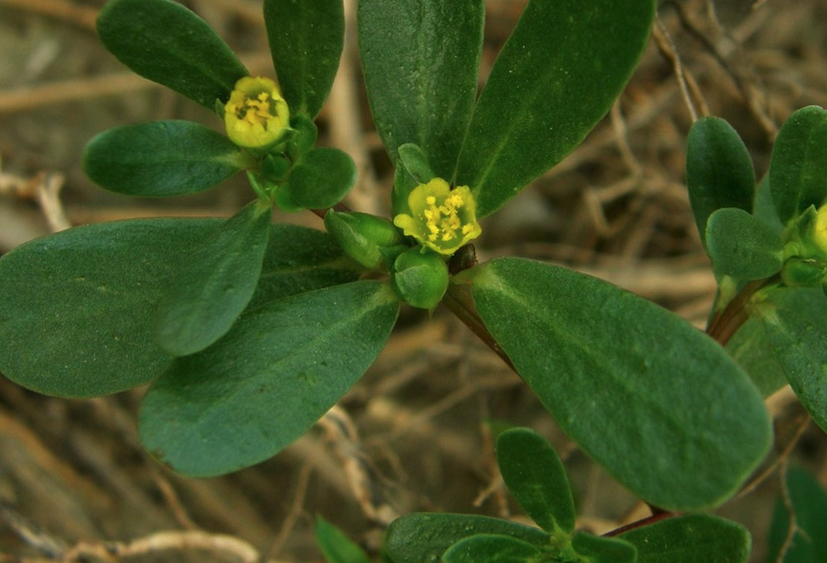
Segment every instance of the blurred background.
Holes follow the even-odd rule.
[[[521,518],[497,477],[488,420],[531,426],[550,438],[566,462],[575,489],[581,527],[600,533],[648,515],[648,510],[568,441],[518,377],[445,309],[432,316],[405,308],[390,344],[364,378],[316,428],[272,460],[223,478],[194,480],[180,477],[152,461],[139,446],[134,423],[143,389],[93,400],[52,399],[31,393],[0,377],[0,561],[109,561],[322,561],[313,538],[314,517],[320,514],[374,554],[384,527],[394,517],[417,510],[462,512]],[[753,158],[757,177],[765,175],[776,131],[792,111],[809,104],[827,105],[827,3],[822,0],[686,0],[660,2],[654,33],[639,68],[613,109],[575,152],[485,222],[477,248],[479,259],[515,255],[556,262],[603,278],[657,302],[702,328],[714,297],[715,283],[697,235],[684,184],[685,139],[696,116],[723,116],[740,132]],[[190,119],[218,128],[222,123],[199,105],[132,74],[100,46],[93,27],[102,0],[0,0],[0,254],[30,239],[74,225],[146,216],[230,216],[255,195],[240,178],[212,191],[168,200],[141,200],[103,191],[84,176],[79,163],[84,146],[94,135],[110,127],[159,119]],[[360,182],[345,202],[352,209],[388,215],[392,168],[369,115],[355,42],[355,0],[345,0],[349,29],[342,64],[330,98],[319,119],[320,144],[342,148],[358,162]],[[778,469],[789,459],[807,468],[827,486],[827,441],[786,390],[769,399],[777,431],[776,449],[748,490],[719,511],[748,526],[754,537],[753,561],[765,561],[766,531],[779,492]],[[206,19],[241,57],[252,73],[274,77],[259,0],[190,0],[184,3]],[[489,0],[480,86],[527,1]],[[322,229],[321,220],[308,212],[274,219]],[[192,542],[183,550],[165,551],[163,542],[179,545],[186,537]]]

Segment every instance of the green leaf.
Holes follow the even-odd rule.
[[[746,147],[736,131],[725,120],[715,117],[703,117],[695,122],[690,130],[687,142],[686,171],[688,193],[701,239],[706,245],[707,222],[711,214],[720,208],[736,208],[752,213],[755,194],[755,176],[752,161]]]
[[[356,169],[355,164],[350,156],[340,150],[333,148],[321,148],[312,150],[305,154],[293,168],[290,174],[288,185],[281,187],[289,192],[291,200],[301,207],[311,209],[322,209],[331,207],[340,201],[354,185],[356,181]]]
[[[771,306],[764,309],[763,319],[765,328],[773,349],[793,390],[818,425],[827,432],[827,372],[824,368],[827,363],[827,330],[824,326],[824,320],[827,316],[827,299],[820,288],[812,289],[787,289],[775,292],[770,298]]]
[[[483,217],[495,211],[530,182],[559,162],[577,146],[609,109],[629,79],[646,44],[654,15],[655,2],[651,0],[629,0],[622,2],[584,2],[580,0],[532,0],[500,53],[478,102],[459,159],[456,183],[470,186],[477,198],[477,215]]]
[[[650,302],[603,281],[562,268],[524,259],[504,258],[475,267],[455,281],[472,284],[472,295],[481,319],[527,383],[564,431],[622,483],[648,502],[667,509],[692,510],[717,505],[733,494],[770,449],[771,423],[759,392],[721,347],[682,319]]]
[[[224,136],[204,126],[186,121],[158,121],[114,128],[97,135],[87,146],[83,155],[83,167],[88,176],[107,190],[132,196],[153,197],[166,197],[194,193],[213,187],[251,165],[250,157]]]
[[[783,370],[768,339],[763,321],[757,318],[749,318],[738,330],[726,344],[726,349],[732,357],[748,374],[763,396],[767,397],[788,383]]]
[[[779,219],[785,224],[812,205],[819,208],[827,198],[827,112],[818,106],[808,106],[793,113],[780,130],[773,149],[769,172],[770,187]]]
[[[407,143],[398,147],[399,157],[404,168],[414,179],[417,183],[422,184],[429,182],[435,176],[429,165],[427,157],[420,147],[412,143]]]
[[[158,306],[157,339],[162,348],[176,356],[184,356],[200,351],[212,344],[227,332],[252,298],[260,276],[270,230],[271,216],[270,208],[254,201],[225,223],[213,237],[194,252],[172,283]]]
[[[498,439],[496,450],[500,471],[509,490],[526,513],[542,528],[549,532],[560,530],[570,533],[574,530],[576,516],[572,495],[564,467],[559,457],[547,440],[534,431],[524,428],[518,428],[503,432]]]
[[[747,281],[767,278],[779,272],[783,264],[784,247],[782,239],[779,234],[764,222],[744,210],[735,208],[723,208],[715,211],[708,219],[705,239],[709,255],[713,262],[715,272],[717,276],[730,276],[740,281]]]
[[[193,355],[176,359],[169,369],[156,380],[145,396],[139,418],[139,434],[146,449],[177,471],[189,476],[211,476],[235,471],[269,458],[301,436],[352,387],[385,345],[396,318],[399,303],[386,284],[373,281],[360,281],[276,300],[244,313],[229,332],[213,346]]]
[[[270,48],[282,93],[292,112],[304,114],[312,119],[318,115],[331,89],[338,67],[344,44],[345,20],[342,0],[265,0],[263,8]]]
[[[442,557],[443,563],[512,563],[541,562],[543,553],[539,548],[532,544],[509,536],[488,534],[480,534],[461,540],[449,548]]]
[[[181,264],[220,227],[221,221],[216,219],[153,219],[116,222],[78,227],[32,241],[14,250],[0,260],[0,330],[4,338],[0,350],[0,371],[14,382],[44,394],[71,397],[99,396],[129,389],[149,382],[166,369],[172,358],[156,344],[153,331],[155,304],[162,297]]]
[[[792,467],[787,472],[786,484],[794,512],[796,532],[782,559],[783,563],[811,563],[827,561],[827,536],[824,532],[827,528],[827,494],[816,479],[803,469]],[[768,563],[776,562],[790,526],[790,514],[780,499],[774,511],[768,539]]]
[[[137,74],[168,87],[213,111],[217,99],[223,103],[227,102],[237,80],[250,74],[232,51],[205,21],[179,3],[168,0],[111,0],[102,8],[97,21],[97,32],[106,49]]]
[[[619,537],[636,546],[638,553],[638,563],[734,563],[748,563],[751,549],[751,537],[747,529],[737,523],[715,516],[698,514],[679,517],[673,517],[623,533]]]
[[[637,559],[637,550],[634,545],[621,539],[596,536],[579,530],[572,536],[572,545],[575,551],[590,563],[635,563]],[[668,563],[675,563],[670,559]]]
[[[479,534],[491,534],[507,536],[527,542],[538,547],[547,546],[550,537],[541,530],[500,519],[475,515],[414,513],[395,520],[388,528],[385,548],[395,563],[439,563],[444,553],[460,540]]]
[[[344,533],[321,517],[316,518],[315,534],[316,540],[328,563],[371,563],[364,551],[357,545],[350,540]]]
[[[358,12],[359,47],[371,111],[378,131],[393,161],[398,159],[397,149],[401,144],[414,143],[424,150],[434,174],[449,181],[453,178],[460,147],[470,119],[477,87],[477,75],[483,35],[484,4],[483,0],[467,0],[458,2],[439,0],[360,0]]]

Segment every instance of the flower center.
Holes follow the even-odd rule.
[[[460,194],[454,193],[445,197],[441,205],[437,205],[437,198],[429,195],[426,199],[427,208],[423,212],[425,223],[429,232],[428,239],[433,242],[439,240],[446,242],[456,239],[459,233],[465,235],[473,229],[473,225],[467,224],[463,225],[458,213],[459,209],[463,207],[464,201]]]
[[[275,101],[268,92],[260,92],[256,98],[245,97],[243,103],[235,103],[231,109],[239,120],[246,122],[251,126],[259,125],[266,130],[268,125],[268,121],[274,118],[276,110]]]

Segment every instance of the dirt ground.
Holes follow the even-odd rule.
[[[384,524],[415,509],[516,516],[497,476],[486,421],[494,418],[529,426],[548,436],[564,457],[575,488],[581,526],[600,533],[646,515],[646,509],[567,440],[517,376],[444,309],[429,317],[406,309],[387,349],[356,387],[318,427],[272,460],[235,474],[213,479],[184,479],[157,465],[140,449],[134,424],[142,390],[91,400],[54,399],[31,393],[0,377],[0,563],[16,561],[321,561],[312,533],[314,517],[320,514],[375,553]],[[477,247],[481,259],[511,254],[547,260],[599,276],[656,301],[702,327],[714,295],[715,285],[697,236],[684,185],[685,138],[695,115],[723,116],[741,133],[753,157],[758,177],[766,172],[774,135],[792,110],[811,104],[827,106],[827,1],[686,0],[660,3],[658,21],[645,57],[619,102],[579,149],[483,225],[484,234]],[[158,119],[191,119],[216,126],[215,118],[196,104],[131,74],[100,46],[93,31],[95,14],[104,0],[0,0],[0,254],[33,237],[73,225],[140,216],[187,215],[229,216],[255,195],[240,181],[200,195],[164,200],[139,200],[102,191],[85,178],[79,166],[82,147],[95,134],[112,126]],[[392,170],[369,117],[351,25],[348,46],[334,90],[320,120],[321,142],[348,151],[360,167],[360,182],[346,202],[352,209],[387,214]],[[764,561],[766,530],[778,492],[777,466],[788,458],[810,469],[827,486],[827,441],[787,392],[770,399],[778,436],[775,452],[751,488],[718,512],[747,525],[754,537],[753,561]],[[255,74],[273,74],[258,0],[192,0],[185,2],[217,29]],[[482,81],[526,0],[489,0]],[[321,229],[320,220],[308,213],[275,218]],[[352,25],[355,0],[345,0]]]

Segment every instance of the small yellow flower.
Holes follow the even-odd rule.
[[[460,186],[452,191],[447,182],[440,178],[434,178],[426,184],[419,184],[408,196],[408,205],[412,215],[400,214],[394,218],[394,224],[403,230],[405,235],[412,236],[424,245],[441,254],[450,255],[462,246],[481,234],[481,228],[476,219],[475,210],[475,202],[468,186]]]
[[[267,148],[280,139],[289,123],[289,109],[285,101],[281,96],[274,81],[263,77],[245,77],[238,80],[228,102],[225,106],[225,123],[228,136],[237,145],[247,148]]]

